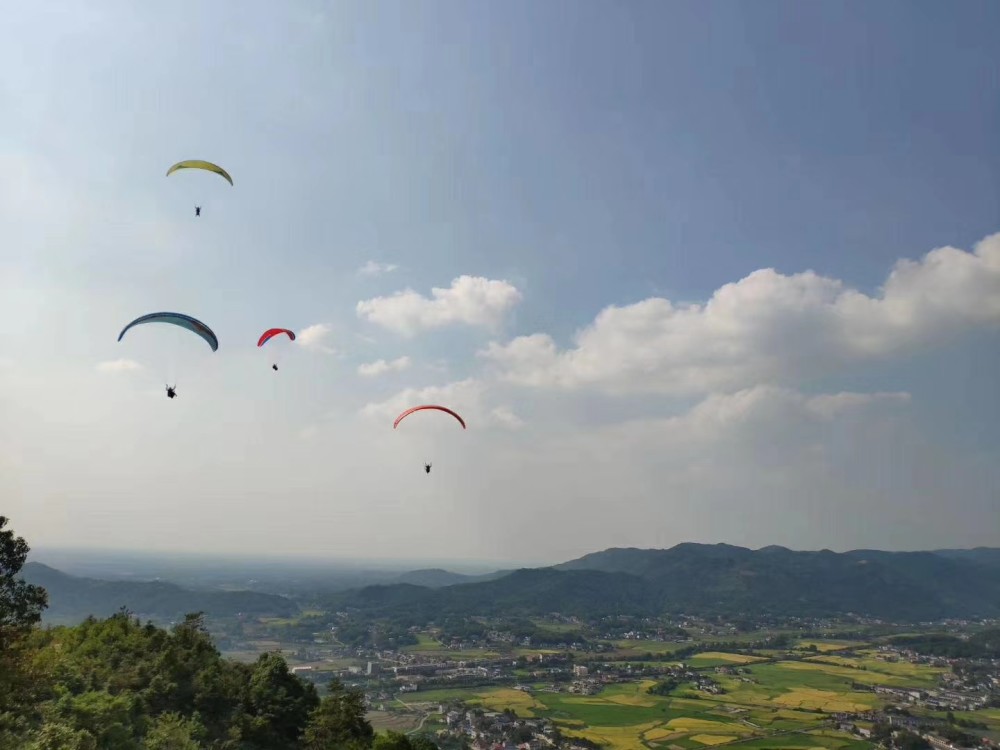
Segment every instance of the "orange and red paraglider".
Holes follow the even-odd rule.
[[[408,416],[418,411],[431,410],[441,411],[454,417],[465,430],[466,424],[463,418],[457,413],[449,408],[438,405],[419,405],[406,410],[399,415],[394,422],[393,427],[395,429],[399,426],[400,422]],[[431,471],[432,464],[428,461],[424,466],[425,473],[429,474]]]
[[[409,415],[418,411],[427,410],[436,410],[444,412],[454,417],[461,425],[463,429],[466,429],[466,424],[463,418],[456,412],[446,407],[437,405],[420,405],[408,409],[399,415],[394,422],[393,429],[397,428],[401,421]]]

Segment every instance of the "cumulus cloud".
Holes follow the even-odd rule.
[[[142,365],[130,359],[121,358],[114,360],[102,362],[95,367],[99,372],[106,373],[117,373],[134,371],[142,369]]]
[[[463,275],[453,280],[449,288],[432,288],[430,299],[411,289],[404,290],[388,297],[379,297],[358,302],[356,309],[358,316],[400,334],[411,335],[424,330],[459,324],[495,329],[506,315],[522,298],[520,291],[505,280],[491,280],[486,278]]]
[[[375,276],[391,272],[396,270],[400,267],[396,264],[379,262],[370,260],[357,270],[358,276]]]
[[[399,372],[408,369],[411,364],[411,359],[407,356],[402,356],[398,358],[390,361],[382,359],[369,363],[365,363],[358,366],[358,374],[367,377],[374,377],[391,372]]]
[[[522,422],[509,407],[501,405],[493,406],[489,405],[489,386],[485,382],[472,378],[439,386],[433,386],[422,388],[409,388],[384,401],[368,403],[360,410],[363,416],[384,419],[393,419],[406,409],[417,404],[440,404],[452,409],[461,415],[469,425],[501,427],[507,429],[514,429],[521,426]]]
[[[504,515],[530,513],[538,533],[531,532],[537,545],[571,516],[576,540],[564,542],[557,556],[565,558],[578,549],[614,546],[664,546],[690,540],[761,545],[776,543],[796,547],[913,545],[914,529],[933,515],[935,525],[948,516],[940,502],[942,483],[925,487],[928,476],[940,471],[940,464],[919,468],[935,451],[921,446],[910,419],[906,393],[840,393],[815,396],[776,386],[758,386],[729,394],[717,394],[674,416],[641,418],[529,438],[495,452],[495,462],[477,468],[477,482],[504,486],[511,471],[526,479],[531,488],[525,495],[510,491],[495,512],[482,503],[482,522],[505,528]],[[983,482],[962,511],[987,518]],[[902,515],[905,529],[892,524]]]
[[[326,353],[334,353],[334,349],[326,344],[326,342],[332,330],[330,324],[318,323],[307,327],[301,330],[297,335],[296,342],[303,347]]]
[[[611,393],[652,392],[667,394],[700,394],[738,389],[759,383],[791,382],[798,378],[831,372],[861,359],[883,357],[931,343],[977,325],[1000,325],[1000,237],[998,233],[979,242],[972,253],[947,246],[931,251],[919,261],[905,260],[898,262],[877,294],[869,296],[838,281],[809,272],[787,275],[766,268],[718,289],[707,303],[678,306],[664,298],[651,298],[631,305],[606,307],[589,326],[576,334],[573,348],[562,349],[544,332],[519,337],[505,344],[493,342],[479,354],[497,366],[501,377],[519,385],[573,389],[593,386]]]

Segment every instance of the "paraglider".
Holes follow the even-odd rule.
[[[166,176],[169,176],[179,170],[192,168],[206,170],[218,174],[228,181],[230,185],[234,184],[232,178],[225,169],[213,163],[202,160],[185,160],[175,164],[168,169]]]
[[[168,177],[172,174],[180,170],[189,169],[199,169],[214,173],[224,178],[231,186],[234,184],[232,179],[228,172],[220,166],[211,162],[200,160],[185,160],[172,165],[168,170],[166,174]],[[195,206],[195,217],[201,217],[201,206]]]
[[[456,412],[446,407],[437,405],[421,405],[407,409],[397,417],[392,427],[396,429],[403,419],[412,414],[419,411],[430,410],[440,411],[448,414],[455,418],[461,425],[463,429],[466,429],[466,424],[463,418]],[[432,465],[429,461],[424,466],[425,473],[430,475]]]
[[[262,333],[257,343],[258,349],[277,335],[286,334],[291,341],[294,341],[296,337],[294,332],[288,329],[278,328],[271,328]],[[273,362],[272,367],[273,371],[278,371],[278,365]]]
[[[436,410],[444,412],[454,417],[461,425],[463,429],[466,429],[466,424],[462,417],[452,410],[446,407],[437,405],[419,405],[406,410],[397,417],[392,427],[396,429],[402,420],[411,414],[419,411],[428,410]]]
[[[218,339],[212,330],[202,322],[190,316],[179,313],[169,312],[158,312],[140,316],[124,327],[118,337],[119,343],[127,331],[138,325],[156,322],[166,323],[176,325],[191,331],[199,336],[208,343],[213,352],[217,351],[219,344]]]
[[[158,312],[141,316],[128,324],[121,332],[118,337],[119,343],[129,329],[139,325],[155,322],[169,323],[191,331],[196,334],[209,344],[213,352],[218,349],[218,340],[214,332],[203,323],[192,317],[180,313],[164,312]],[[166,386],[166,396],[171,399],[177,397],[176,385],[171,385]]]

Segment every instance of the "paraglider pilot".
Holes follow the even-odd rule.
[[[276,364],[272,364],[272,368],[274,371],[278,371],[278,367]]]
[[[195,213],[196,217],[200,216],[201,211],[201,207],[200,206],[196,206],[195,209]]]
[[[166,385],[166,393],[168,397],[172,399],[176,397],[176,386],[172,386]]]
[[[429,474],[431,470],[432,464],[428,463],[424,465],[425,471],[428,475]]]

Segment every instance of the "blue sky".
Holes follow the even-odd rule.
[[[0,331],[0,487],[13,527],[39,545],[353,556],[556,560],[607,546],[665,546],[685,540],[815,548],[1000,545],[1000,412],[995,385],[1000,348],[1000,163],[1000,59],[996,3],[349,3],[179,2],[159,9],[126,3],[37,2],[12,11],[0,33],[0,311],[17,324]],[[114,341],[126,321],[157,309],[180,310],[209,322],[223,342],[214,356],[197,339],[150,327]],[[467,434],[431,418],[390,430],[396,407],[430,399],[448,401],[470,419]],[[274,374],[253,342],[273,324],[305,331]],[[163,172],[184,157],[212,159],[233,173],[235,188],[211,174]],[[178,379],[179,399],[162,398],[166,378]]]

